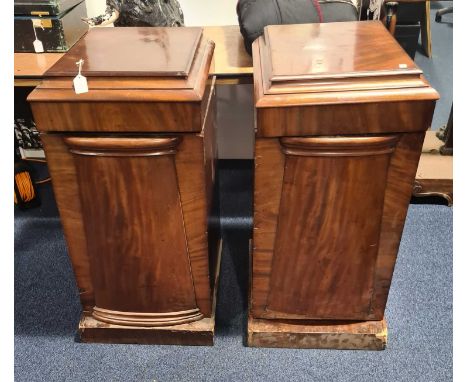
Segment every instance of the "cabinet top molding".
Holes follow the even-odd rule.
[[[270,107],[330,103],[395,101],[402,100],[433,100],[439,98],[438,94],[423,77],[422,72],[390,34],[380,21],[360,21],[317,24],[273,25],[265,27],[264,35],[255,42],[253,51],[254,63],[256,99],[256,107]]]
[[[203,29],[198,27],[170,28],[126,27],[128,28],[95,28],[90,30],[79,42],[45,73],[43,83],[28,97],[31,102],[40,101],[98,101],[187,102],[202,101],[215,44],[203,36]],[[78,73],[76,62],[84,60],[81,74],[87,77],[89,92],[78,95],[74,93],[72,80]]]

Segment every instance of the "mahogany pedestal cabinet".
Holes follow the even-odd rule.
[[[247,341],[249,346],[352,349],[382,349],[386,347],[387,333],[384,312],[425,133],[430,126],[438,94],[427,82],[419,69],[379,21],[269,26],[253,45],[256,124],[253,243],[251,253],[251,279]]]
[[[70,256],[79,289],[83,312],[79,327],[80,339],[85,342],[205,345],[213,345],[216,285],[219,266],[220,243],[216,234],[216,193],[214,189],[216,168],[214,81],[208,77],[214,45],[204,37],[202,28],[93,28],[46,73],[44,81],[29,96],[35,120],[43,142]],[[78,94],[74,91],[73,79],[78,73],[77,61],[84,60],[82,71],[88,82],[88,92]],[[213,227],[208,225],[208,216],[213,216]]]

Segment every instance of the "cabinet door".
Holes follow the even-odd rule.
[[[60,211],[64,222],[78,283],[90,285],[93,291],[92,315],[99,320],[120,325],[161,326],[193,321],[211,313],[207,308],[210,302],[206,229],[206,200],[204,178],[203,139],[194,135],[155,137],[66,136],[44,135],[45,145]],[[86,243],[86,255],[77,252],[70,226],[82,227]],[[71,198],[73,189],[79,200],[79,207]],[[73,217],[68,209],[68,202],[74,203]],[[63,159],[67,162],[63,169],[58,162]],[[88,261],[88,267],[80,267]]]
[[[401,157],[409,150],[417,150],[419,134],[411,134],[402,138],[397,157],[395,150],[399,145],[400,135],[356,137],[290,137],[257,140],[256,151],[252,299],[252,316],[262,318],[311,319],[370,319],[378,317],[373,310],[375,304],[381,310],[381,302],[373,303],[377,293],[379,300],[386,300],[386,291],[382,291],[382,282],[389,285],[410,193],[410,172],[416,169],[415,154],[407,155],[408,170],[402,169]],[[395,176],[400,176],[403,198],[393,189]]]

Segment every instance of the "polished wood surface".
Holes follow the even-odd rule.
[[[151,148],[155,150],[149,154],[146,147],[141,148],[125,138],[113,145],[107,142],[105,137],[89,138],[77,138],[81,142],[75,142],[75,138],[65,137],[65,141],[74,157],[83,211],[83,218],[88,244],[87,250],[90,257],[94,283],[96,307],[106,310],[147,313],[152,312],[167,313],[197,309],[193,287],[179,196],[174,158],[177,148],[174,144],[164,151],[166,142],[156,139]],[[120,138],[109,138],[115,141]]]
[[[208,317],[213,314],[212,307],[213,294],[210,285],[210,272],[209,264],[217,254],[217,244],[213,248],[209,248],[208,237],[208,218],[212,212],[211,205],[213,197],[214,177],[207,181],[208,175],[206,167],[216,167],[216,157],[205,158],[204,150],[215,151],[216,140],[210,142],[207,138],[188,134],[182,140],[178,154],[174,157],[178,179],[178,183],[182,212],[183,210],[185,232],[197,305],[204,316]]]
[[[359,99],[360,107],[356,109],[355,104],[348,101],[343,104],[324,105],[320,107],[309,105],[303,107],[295,106],[281,109],[273,108],[257,109],[257,135],[267,137],[307,135],[338,135],[365,134],[369,133],[376,134],[391,132],[395,133],[408,131],[415,132],[427,130],[431,126],[432,114],[435,106],[431,100],[425,101],[413,101],[385,102],[385,97],[374,99],[371,94],[366,98],[372,102],[364,103]]]
[[[239,78],[240,77],[251,77],[253,73],[252,58],[246,51],[244,45],[242,36],[238,25],[230,26],[207,26],[203,27],[204,35],[211,40],[215,42],[216,46],[214,57],[214,67],[210,73],[216,76],[220,79],[231,77]]]
[[[36,123],[41,126],[47,126],[48,131],[129,132],[167,132],[200,132],[206,112],[206,86],[210,64],[213,54],[214,44],[203,37],[195,54],[190,73],[187,77],[171,77],[170,73],[165,77],[122,77],[108,76],[95,78],[91,76],[88,81],[89,92],[82,94],[75,93],[71,79],[63,77],[53,77],[45,79],[29,96]],[[133,102],[138,102],[140,112],[135,114]],[[57,116],[62,116],[58,124]]]
[[[253,318],[252,309],[248,318],[247,339],[247,345],[251,347],[306,348],[336,349],[347,350],[384,350],[387,343],[387,327],[385,319],[377,321],[315,320],[299,320],[265,319]],[[249,241],[249,253],[250,263],[252,266],[252,241]],[[252,301],[252,287],[249,291],[249,300]],[[250,275],[253,275],[250,268]]]
[[[410,133],[401,135],[390,163],[385,191],[377,258],[374,276],[373,294],[369,310],[370,319],[383,319],[394,268],[397,257],[411,195],[412,186],[414,180],[424,138],[424,132]]]
[[[176,28],[148,27],[132,28],[116,27],[114,28],[93,28],[82,38],[51,68],[46,72],[45,76],[75,76],[77,72],[76,62],[83,58],[82,75],[87,76],[105,77],[110,76],[168,76],[185,77],[189,74],[202,34],[202,28],[194,27]]]
[[[430,125],[435,104],[438,95],[413,64],[403,60],[408,58],[379,22],[342,23],[342,28],[331,30],[323,35],[322,47],[317,44],[314,32],[321,33],[321,26],[291,26],[296,42],[285,43],[289,36],[288,26],[270,27],[276,32],[258,40],[253,45],[256,118],[254,224],[250,298],[249,343],[253,346],[346,348],[354,328],[345,326],[340,328],[336,320],[358,320],[364,331],[382,321],[425,132]],[[361,341],[377,341],[357,348],[382,349],[385,343],[374,334]],[[312,65],[308,47],[322,55],[324,67]],[[353,52],[355,39],[368,48],[365,52]],[[375,51],[380,40],[387,42],[380,58]],[[322,332],[324,326],[337,329],[332,338]],[[340,31],[344,29],[357,33],[355,37],[343,38]],[[389,66],[401,61],[408,67],[393,69]],[[295,49],[295,55],[289,56],[289,44]],[[272,65],[263,65],[268,58]]]
[[[74,91],[72,78],[65,76],[55,77],[56,70],[53,68],[45,74],[45,79],[31,94],[28,99],[32,102],[49,101],[58,101],[54,104],[58,107],[70,106],[69,102],[82,102],[86,106],[86,101],[113,102],[117,101],[130,102],[134,101],[141,102],[151,102],[164,101],[157,105],[163,109],[168,102],[184,101],[188,103],[192,100],[194,106],[199,105],[204,93],[214,49],[214,43],[204,38],[199,44],[198,48],[194,54],[193,63],[187,76],[173,75],[171,69],[163,74],[162,70],[155,76],[146,75],[142,76],[133,76],[123,75],[119,72],[104,75],[97,78],[89,77],[88,84],[89,92],[78,94]],[[100,39],[100,43],[105,46],[107,39]],[[97,61],[100,55],[98,51],[94,51]],[[119,31],[119,28],[106,28],[106,29]],[[90,114],[81,109],[80,114]],[[203,110],[197,113],[203,115]],[[122,28],[126,30],[135,28]]]
[[[367,319],[373,287],[373,275],[378,249],[379,227],[382,216],[383,202],[390,157],[397,140],[396,136],[364,138],[313,138],[313,142],[303,142],[300,151],[292,151],[289,145],[283,151],[286,157],[276,239],[271,268],[268,299],[263,318],[300,318]],[[361,200],[359,209],[354,204],[356,200]]]
[[[251,82],[253,70],[252,63],[252,58],[246,51],[243,44],[243,40],[238,25],[230,26],[209,26],[203,27],[203,35],[217,45],[214,54],[213,64],[210,70],[210,75],[218,76],[218,83],[225,81],[231,83],[230,81],[238,81],[243,78]],[[44,53],[40,54],[30,53],[14,53],[14,63],[15,86],[36,86],[40,83],[44,73],[56,63],[64,54],[62,53]]]
[[[32,53],[14,53],[14,74],[15,78],[27,77],[42,78],[45,72],[55,64],[59,60],[63,57],[64,53],[44,53],[40,54]]]
[[[265,44],[260,44],[260,53],[264,74],[270,73],[268,78],[272,82],[293,81],[317,79],[345,78],[420,74],[421,71],[393,38],[380,21],[370,21],[372,22],[344,23],[338,22],[334,23],[285,25],[272,25],[265,28],[264,38]],[[283,56],[287,50],[288,60]]]
[[[218,248],[216,250],[216,262],[213,271],[214,280],[213,285],[213,290],[212,315],[195,321],[167,326],[156,326],[158,327],[120,325],[113,323],[104,322],[84,313],[79,323],[78,336],[82,342],[91,343],[111,343],[134,344],[155,344],[178,345],[201,345],[210,346],[214,345],[215,310],[222,250],[222,240],[220,240]]]
[[[293,116],[299,115],[294,106],[330,105],[330,109],[308,107],[302,111],[302,120],[313,121],[313,126],[322,125],[317,114],[322,112],[339,120],[352,111],[348,104],[359,103],[367,104],[365,108],[353,112],[364,114],[356,117],[363,119],[369,119],[373,113],[381,115],[380,102],[394,102],[393,114],[397,116],[406,101],[423,101],[437,99],[438,95],[421,74],[421,70],[414,65],[409,57],[389,33],[380,21],[362,21],[351,27],[348,23],[330,23],[317,25],[270,26],[265,28],[273,33],[271,37],[267,34],[254,42],[252,51],[254,63],[254,72],[263,74],[254,76],[254,88],[256,105],[260,119],[265,118],[265,123],[260,123],[261,134],[265,136],[285,135],[285,132],[269,132],[271,121],[278,118],[278,108],[288,106]],[[278,124],[283,130],[295,125],[295,121],[288,120]],[[292,27],[294,38],[289,39],[283,31],[288,27]],[[355,33],[355,37],[343,37],[341,31],[347,27],[350,34]],[[295,131],[286,135],[302,134],[317,134],[313,131]],[[364,121],[365,125],[380,125],[372,121]],[[287,48],[287,57],[278,53]],[[291,55],[289,45],[295,49],[295,54]],[[314,49],[324,53],[311,55]],[[314,64],[311,58],[316,56],[318,63]],[[280,43],[271,43],[273,38],[278,39]],[[344,125],[340,133],[346,133]],[[359,41],[360,50],[355,44]],[[339,50],[334,48],[341,43]],[[404,114],[413,115],[412,111]],[[313,35],[314,30],[318,36]]]
[[[29,98],[37,125],[43,137],[45,150],[69,248],[69,252],[82,296],[84,315],[80,328],[83,340],[93,342],[211,344],[214,331],[214,300],[217,256],[217,240],[208,243],[208,216],[212,214],[217,155],[214,122],[215,79],[207,78],[215,45],[204,37],[193,40],[193,61],[187,76],[181,76],[162,64],[153,76],[123,77],[111,67],[104,77],[100,69],[90,76],[89,92],[80,97],[73,92],[69,80],[61,76],[50,76],[32,92]],[[123,30],[109,28],[115,36],[120,38]],[[95,59],[99,58],[99,47],[95,45],[93,54]],[[130,28],[124,28],[133,36],[138,30]],[[167,48],[170,52],[173,41],[169,37]]]
[[[73,131],[77,130],[91,132],[165,132],[169,131],[178,132],[200,132],[202,124],[200,103],[187,102],[173,103],[159,103],[143,102],[139,103],[139,113],[135,113],[133,102],[98,102],[96,97],[96,102],[56,102],[47,104],[46,98],[47,94],[41,93],[44,101],[31,104],[36,124],[50,126],[48,131]],[[60,125],[56,122],[60,115]]]
[[[84,312],[91,314],[92,310],[95,305],[94,287],[91,273],[90,258],[87,249],[87,237],[85,231],[82,208],[82,203],[80,199],[80,190],[77,179],[77,170],[73,158],[61,135],[41,133],[41,141],[43,144],[46,155],[48,169],[52,180],[54,193],[62,224],[67,245],[68,253],[73,269],[78,288],[80,299]]]

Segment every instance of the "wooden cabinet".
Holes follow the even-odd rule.
[[[266,27],[264,35],[253,44],[256,120],[254,222],[248,343],[252,346],[347,348],[383,349],[386,342],[385,307],[425,132],[430,126],[437,93],[427,82],[418,68],[379,21],[371,21]]]
[[[216,143],[214,119],[214,82],[207,77],[215,45],[203,37],[202,28],[94,28],[46,73],[43,83],[28,96],[45,149],[56,197],[84,311],[79,328],[81,339],[87,342],[157,343],[204,345],[213,343],[215,290],[219,257],[216,221],[217,199],[214,189],[216,173]],[[72,81],[78,70],[75,63],[84,59],[83,75],[87,77],[89,92],[75,94]],[[213,226],[207,224],[209,215],[215,216]]]

